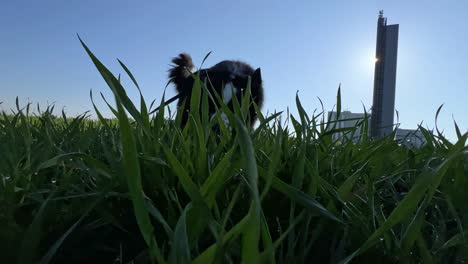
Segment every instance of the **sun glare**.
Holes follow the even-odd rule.
[[[376,64],[379,60],[375,55],[375,51],[371,49],[367,49],[369,50],[364,50],[363,52],[356,54],[356,60],[359,64],[358,70],[370,76],[374,73],[374,69]]]

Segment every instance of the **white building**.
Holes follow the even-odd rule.
[[[426,143],[425,137],[421,131],[422,130],[404,129],[397,128],[395,136],[395,140],[399,141],[401,144],[406,145],[410,147],[416,147],[416,148],[420,147]]]
[[[362,136],[363,132],[370,136],[370,127],[371,115],[367,113],[368,123],[368,131],[362,131],[363,126],[363,122],[367,114],[361,113],[353,113],[349,111],[344,111],[339,114],[337,121],[337,112],[328,112],[329,121],[328,122],[328,130],[335,129],[341,129],[350,128],[349,130],[345,131],[338,132],[333,134],[332,138],[336,141],[341,141],[345,138],[350,139],[354,142],[358,142]],[[395,140],[399,143],[405,145],[409,147],[420,147],[426,143],[426,141],[421,131],[419,130],[407,129],[403,129],[397,128],[395,134]],[[392,130],[390,133],[394,131]]]
[[[360,126],[365,118],[366,114],[362,113],[353,113],[349,111],[344,111],[340,113],[337,121],[337,112],[328,112],[329,122],[329,130],[333,128],[335,129],[352,128],[357,128],[354,130],[345,131],[333,134],[333,140],[342,140],[343,137],[350,138],[355,142],[359,140],[361,136],[362,131],[361,130],[362,126]],[[370,116],[371,115],[367,114],[368,121],[370,121]]]

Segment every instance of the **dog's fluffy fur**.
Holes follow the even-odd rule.
[[[254,69],[246,63],[239,61],[225,60],[209,68],[200,70],[193,74],[199,74],[201,81],[206,83],[210,91],[216,91],[223,99],[226,104],[232,109],[232,99],[235,95],[239,102],[242,102],[241,98],[250,77],[251,81],[251,91],[252,97],[255,102],[261,109],[264,98],[263,87],[260,68]],[[177,91],[180,95],[178,103],[178,109],[182,110],[182,127],[187,123],[192,89],[194,82],[192,75],[194,68],[191,55],[183,53],[173,59],[174,66],[169,71],[170,82],[174,84]],[[257,118],[253,105],[250,105],[249,109],[250,119],[250,124],[252,127]],[[210,117],[214,114],[216,108],[210,99],[209,111]],[[185,99],[184,109],[179,108]]]

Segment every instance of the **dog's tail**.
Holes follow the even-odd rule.
[[[169,76],[170,82],[174,83],[178,92],[181,93],[183,88],[183,84],[186,78],[188,78],[191,74],[194,67],[191,56],[189,54],[185,53],[180,53],[179,56],[172,59],[172,63],[175,65],[169,71]]]

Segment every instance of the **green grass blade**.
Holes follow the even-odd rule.
[[[240,235],[242,234],[245,229],[245,227],[248,223],[250,216],[248,215],[241,220],[223,236],[222,241],[223,244],[226,244],[227,242],[232,240],[236,238]],[[193,260],[192,264],[199,264],[212,263],[216,255],[216,252],[218,247],[216,243],[209,247]]]
[[[147,133],[149,134],[145,126],[141,115],[136,108],[126,93],[125,90],[117,78],[104,66],[84,43],[78,35],[79,40],[96,67],[107,84],[114,94],[125,107],[131,115],[138,123],[142,124]]]
[[[278,191],[286,195],[287,197],[311,210],[318,212],[324,216],[333,220],[341,223],[342,221],[335,216],[330,212],[321,204],[303,192],[296,188],[292,186],[287,184],[279,179],[275,177],[273,178],[272,187]]]
[[[193,209],[189,211],[187,218],[189,236],[190,243],[193,243],[194,239],[198,237],[205,228],[211,218],[210,214],[209,209],[196,184],[194,183],[189,175],[182,165],[168,147],[163,145],[162,146],[168,160],[168,163],[179,180],[184,190],[191,199],[193,203]]]
[[[191,262],[190,251],[187,232],[186,217],[188,211],[192,209],[191,204],[188,204],[184,210],[182,214],[177,223],[172,240],[172,249],[170,255],[170,263],[180,263],[182,264]]]
[[[18,259],[18,264],[23,264],[34,263],[38,249],[39,244],[43,235],[41,229],[42,228],[45,210],[48,204],[54,193],[51,193],[44,202],[43,201],[38,211],[35,216],[33,221],[28,228],[21,244],[21,248],[19,252]]]
[[[65,240],[74,230],[81,222],[95,207],[101,200],[103,198],[99,197],[89,205],[81,216],[64,234],[51,246],[47,252],[41,259],[40,264],[45,264],[49,263],[53,260],[52,259],[59,249]]]
[[[241,120],[236,115],[235,122],[236,129],[239,134],[238,140],[242,154],[246,163],[246,172],[251,193],[251,204],[249,212],[249,218],[243,233],[242,250],[242,259],[243,263],[258,263],[260,254],[259,251],[260,229],[260,218],[261,210],[260,199],[258,189],[258,174],[256,160],[252,142],[246,128]]]
[[[105,119],[101,113],[96,106],[94,102],[93,97],[92,90],[90,90],[90,96],[91,102],[98,118],[102,124],[108,128],[109,128],[109,127],[106,120]]]
[[[140,88],[135,78],[131,72],[125,64],[119,60],[118,61],[119,63],[124,70],[129,76],[134,84],[137,88],[140,96],[140,102],[141,106],[140,107],[140,111],[144,126],[145,126],[148,130],[150,126],[149,122],[149,118],[148,109],[145,101]]]
[[[351,256],[355,256],[364,252],[377,243],[382,236],[395,225],[408,218],[420,202],[430,187],[434,191],[438,186],[442,178],[445,174],[451,161],[456,156],[452,156],[446,159],[434,170],[428,169],[419,176],[418,180],[395,209],[392,212],[385,222],[374,232],[360,248],[344,261],[345,264],[352,259]],[[433,192],[428,194],[428,200],[432,197]]]
[[[151,255],[157,259],[159,263],[164,263],[164,261],[157,244],[154,234],[154,228],[152,224],[146,207],[141,180],[141,175],[137,149],[136,148],[135,141],[128,118],[118,96],[116,96],[116,101],[118,112],[118,118],[120,126],[121,141],[123,154],[123,169],[126,177],[135,215],[141,233],[150,250]]]
[[[200,190],[201,193],[205,199],[208,206],[210,209],[214,205],[216,196],[221,189],[221,188],[230,175],[229,171],[227,170],[230,166],[231,159],[235,149],[233,148],[226,153],[222,159],[213,170],[209,177],[205,181]]]

